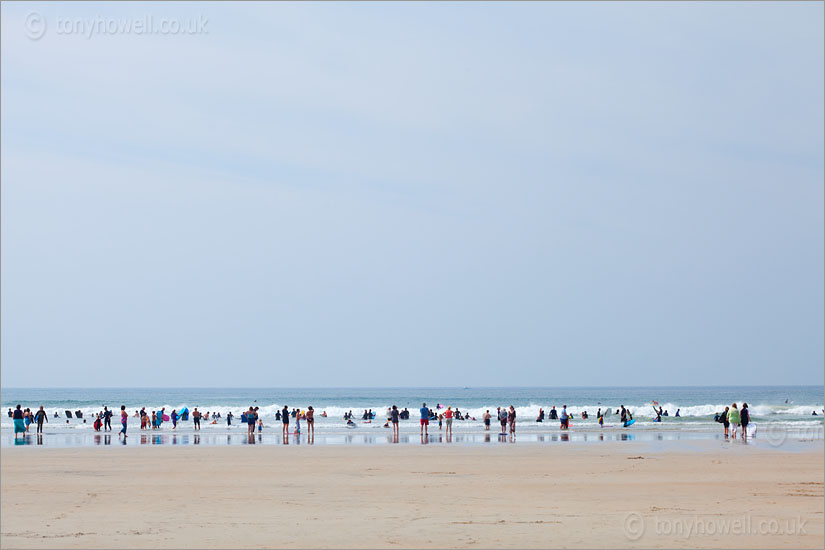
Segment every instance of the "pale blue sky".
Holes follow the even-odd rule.
[[[259,3],[89,4],[2,3],[2,384],[6,386],[263,386],[823,384],[824,347],[823,128],[823,3],[564,3],[278,4]],[[85,36],[58,34],[57,18],[145,18],[207,19],[207,34],[170,36],[125,34]],[[25,34],[31,11],[46,19],[45,36],[33,41]]]

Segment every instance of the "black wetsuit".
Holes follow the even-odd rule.
[[[35,419],[37,423],[37,433],[42,433],[44,420],[46,420],[46,415],[45,411],[39,410],[35,415]]]

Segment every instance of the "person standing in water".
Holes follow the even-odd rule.
[[[256,413],[253,407],[249,407],[249,409],[246,414],[246,418],[248,427],[248,434],[253,436],[256,422]]]
[[[393,436],[396,437],[399,435],[399,412],[396,405],[393,405],[391,411],[390,415],[390,419],[392,424]]]
[[[516,430],[516,412],[513,405],[509,406],[508,416],[507,416],[510,432],[512,434],[514,434]]]
[[[121,421],[122,427],[118,435],[120,436],[122,433],[124,440],[127,436],[127,429],[128,415],[125,405],[121,405]]]
[[[23,433],[25,438],[25,432],[24,417],[23,412],[19,403],[13,413],[13,419],[15,439],[17,439],[17,433]]]
[[[420,409],[420,423],[421,435],[428,435],[428,429],[430,412],[425,403],[423,403]]]
[[[47,414],[44,410],[44,407],[41,405],[39,409],[35,415],[35,419],[37,424],[36,432],[42,434],[43,430],[43,425],[44,421],[48,422]]]
[[[489,410],[486,410],[485,415],[484,413],[483,418],[485,429],[485,431],[489,431],[491,422],[491,415]]]
[[[310,436],[314,435],[314,410],[312,406],[308,406],[308,408],[305,414],[307,425],[307,435]]]
[[[727,441],[729,434],[729,424],[730,426],[728,414],[730,409],[729,407],[725,407],[725,409],[721,416],[721,421],[724,427],[724,436]]]
[[[747,440],[747,426],[749,423],[750,419],[749,415],[749,411],[747,403],[743,403],[740,413],[740,418],[742,430],[742,436],[743,440]]]
[[[738,408],[736,403],[733,403],[727,414],[728,421],[730,425],[730,433],[732,439],[736,439],[737,432],[740,424],[741,419]]]
[[[104,406],[104,411],[103,415],[104,421],[104,431],[108,431],[112,429],[111,426],[111,422],[112,412],[108,410],[107,406]]]
[[[445,421],[446,427],[445,431],[446,435],[451,436],[452,434],[452,425],[453,421],[454,413],[449,405],[446,410],[443,414]]]
[[[285,439],[289,436],[289,420],[290,414],[286,404],[281,412],[283,426],[282,429],[282,434]]]
[[[194,430],[200,431],[200,424],[201,414],[198,410],[196,406],[192,413],[193,422]]]
[[[506,435],[507,429],[508,414],[506,408],[499,408],[498,419],[500,423],[501,429],[500,435]]]

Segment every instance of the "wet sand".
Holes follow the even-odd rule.
[[[710,442],[694,447],[678,446],[664,450],[642,443],[556,446],[360,446],[110,447],[55,449],[31,447],[2,449],[1,547],[6,548],[99,548],[412,547],[710,547],[714,548],[823,547],[823,449],[820,443],[796,452]]]

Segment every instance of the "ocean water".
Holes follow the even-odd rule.
[[[762,429],[789,430],[801,437],[822,438],[825,387],[821,386],[747,386],[743,387],[593,387],[537,388],[499,387],[457,388],[327,388],[323,389],[265,388],[3,388],[0,402],[4,413],[0,422],[2,446],[13,444],[12,422],[6,411],[18,404],[36,410],[42,404],[49,416],[45,437],[62,445],[94,444],[93,418],[105,405],[116,411],[113,421],[114,433],[118,432],[120,406],[125,405],[129,415],[130,434],[140,434],[139,420],[131,415],[144,406],[149,413],[165,408],[167,414],[185,407],[222,415],[215,425],[204,421],[198,438],[202,443],[229,444],[245,435],[246,427],[240,425],[240,413],[252,406],[257,406],[265,427],[261,435],[265,439],[282,432],[274,413],[284,407],[304,409],[311,405],[316,410],[316,433],[329,442],[372,442],[385,440],[387,409],[392,405],[411,410],[410,420],[400,422],[404,437],[418,434],[418,410],[424,401],[432,408],[449,405],[476,419],[453,422],[455,437],[466,442],[477,442],[484,435],[481,418],[485,411],[513,405],[517,412],[519,438],[524,441],[537,441],[546,434],[558,435],[558,422],[546,419],[541,423],[535,422],[541,408],[547,412],[554,406],[558,409],[565,405],[572,416],[570,438],[585,437],[595,431],[609,438],[645,437],[710,438],[720,437],[721,427],[712,416],[732,403],[748,402],[753,422]],[[606,416],[604,429],[597,426],[596,413],[599,408],[614,411],[622,405],[629,409],[637,422],[630,430],[622,429],[615,414]],[[179,424],[175,443],[184,444],[195,441],[182,436],[193,433],[191,420]],[[171,434],[171,422],[165,422],[160,432],[151,430],[153,444],[168,442],[165,434]],[[671,414],[660,423],[654,423],[653,399]],[[348,428],[343,420],[344,412],[354,413],[356,428]],[[368,423],[360,420],[364,410],[376,411],[376,418]],[[65,410],[82,412],[85,419],[66,419]],[[230,410],[235,416],[232,426],[227,426],[225,418]],[[587,411],[589,419],[581,419],[582,411]],[[681,417],[674,416],[678,408]]]

